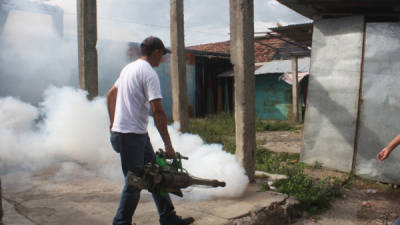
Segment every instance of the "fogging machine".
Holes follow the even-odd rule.
[[[156,161],[136,168],[135,172],[129,171],[127,175],[127,184],[140,189],[146,189],[153,193],[164,195],[171,193],[181,197],[183,196],[181,189],[194,185],[198,186],[215,187],[225,187],[225,182],[199,178],[192,176],[182,167],[182,159],[187,160],[188,157],[183,156],[178,152],[176,152],[175,156],[171,158],[167,157],[167,154],[160,148],[156,153]]]

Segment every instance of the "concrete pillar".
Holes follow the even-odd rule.
[[[230,22],[231,44],[231,61],[234,66],[235,110],[236,138],[236,156],[245,169],[247,175],[250,181],[254,181],[255,151],[256,147],[255,128],[255,88],[254,65],[254,5],[253,0],[230,0]]]
[[[80,87],[83,89],[88,91],[88,98],[92,99],[98,95],[98,70],[97,51],[96,47],[97,39],[97,13],[96,0],[77,0],[77,10],[78,32],[78,50]]]
[[[183,0],[170,0],[170,16],[171,26],[170,30],[171,38],[171,72],[172,92],[173,114],[173,120],[180,123],[181,131],[186,131],[188,124],[188,115],[186,77],[186,59],[185,54],[184,31],[184,16],[183,12],[184,8],[183,4]]]
[[[298,121],[298,114],[299,116],[298,109],[298,59],[297,57],[293,57],[292,60],[292,103],[293,119],[295,122]]]

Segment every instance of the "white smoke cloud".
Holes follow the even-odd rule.
[[[119,155],[112,150],[109,142],[108,121],[104,98],[98,98],[90,102],[86,98],[86,92],[74,89],[78,84],[78,70],[76,28],[76,0],[63,1],[59,0],[44,1],[8,1],[16,5],[19,9],[10,12],[0,39],[0,134],[0,174],[21,170],[37,172],[44,168],[53,168],[58,171],[53,179],[72,179],[78,176],[97,176],[121,183],[123,178],[120,166]],[[106,0],[98,2],[99,12],[99,40],[97,46],[99,54],[99,92],[102,96],[115,80],[124,64],[128,63],[126,42],[117,42],[114,40],[142,41],[146,36],[153,35],[161,37],[168,46],[169,40],[169,4],[163,1],[139,1],[134,5],[127,1],[117,3]],[[176,150],[189,157],[189,161],[184,161],[184,167],[192,174],[197,177],[222,180],[227,183],[227,187],[209,189],[189,188],[184,195],[188,198],[196,199],[214,196],[238,196],[243,192],[248,182],[243,170],[234,156],[222,150],[222,145],[204,143],[199,136],[191,134],[183,134],[171,125],[169,131]],[[228,2],[218,3],[222,7],[215,7],[211,12],[206,1],[199,9],[198,1],[189,1],[185,6],[188,10],[184,12],[187,17],[186,26],[196,25],[198,30],[189,31],[187,44],[195,41],[199,43],[213,42],[219,38],[210,39],[210,33],[223,34],[224,40],[228,37]],[[54,31],[52,17],[30,9],[37,6],[32,3],[50,3],[64,9],[63,36]],[[155,126],[150,122],[149,133],[155,150],[163,146]],[[216,19],[202,13],[219,13],[222,9],[225,16],[222,22],[215,25]],[[213,23],[204,23],[204,18],[211,19]],[[111,38],[115,41],[103,41]],[[152,10],[156,5],[157,11]]]
[[[203,140],[197,135],[185,133],[181,133],[173,126],[169,126],[169,131],[175,150],[190,158],[183,161],[183,167],[188,170],[191,175],[202,178],[211,179],[215,179],[225,181],[227,185],[223,188],[209,189],[193,188],[187,189],[189,198],[198,199],[205,198],[210,195],[215,196],[227,196],[231,197],[241,195],[246,187],[248,182],[248,179],[243,168],[239,165],[235,156],[224,151],[222,144],[205,144]],[[162,148],[163,144],[162,140],[155,127],[151,119],[148,129],[154,149]]]
[[[11,96],[18,97],[22,100],[32,103],[36,103],[40,101],[40,97],[49,84],[58,85],[78,85],[78,76],[73,76],[78,72],[77,61],[76,41],[63,39],[52,32],[51,20],[51,16],[43,14],[21,11],[10,11],[2,33],[0,37],[0,96]],[[22,20],[19,18],[27,18]]]
[[[25,5],[19,2],[21,10],[25,7],[29,11],[17,10],[13,10],[9,12],[3,31],[0,36],[0,96],[12,96],[20,98],[23,101],[36,104],[42,100],[42,93],[49,85],[62,86],[70,86],[77,87],[79,78],[78,71],[78,55],[76,35],[72,36],[61,36],[54,31],[52,16],[30,11],[32,5]],[[99,94],[104,95],[114,82],[122,67],[130,61],[127,54],[128,46],[128,42],[108,41],[100,37],[97,45],[98,52],[99,78]]]
[[[40,103],[38,108],[12,97],[0,98],[0,174],[19,169],[34,171],[50,167],[59,170],[53,179],[72,179],[77,176],[99,176],[117,182],[121,182],[123,178],[118,154],[113,151],[109,141],[108,122],[108,115],[106,110],[105,99],[100,97],[92,101],[87,101],[86,92],[69,87],[58,88],[53,86],[45,91],[44,100]],[[183,166],[193,175],[202,178],[224,180],[228,185],[224,188],[214,188],[210,189],[190,188],[185,191],[186,198],[195,199],[201,199],[216,196],[238,196],[242,194],[248,183],[244,170],[239,164],[234,155],[225,152],[220,144],[205,144],[201,138],[197,135],[181,133],[173,126],[169,126],[169,130],[173,144],[176,150],[189,157],[189,160],[183,162]],[[161,139],[151,119],[148,129],[154,150],[163,146]]]

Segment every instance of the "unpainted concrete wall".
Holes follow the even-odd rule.
[[[301,155],[301,160],[307,163],[313,164],[317,161],[323,164],[325,167],[348,172],[351,170],[353,157],[359,93],[363,39],[364,21],[363,17],[347,17],[349,18],[330,19],[326,19],[314,22],[313,40],[311,58],[311,64],[308,91],[308,96],[304,130],[304,137]]]
[[[354,167],[354,173],[360,176],[391,183],[400,183],[399,163],[400,153],[397,149],[383,162],[378,162],[376,155],[383,148],[400,132],[400,120],[398,116],[400,109],[400,73],[400,40],[400,23],[364,23],[362,16],[337,19],[327,19],[315,22],[313,38],[313,45],[308,94],[308,104],[305,121],[303,148],[301,154],[302,161],[312,164],[316,161],[322,163],[325,167],[348,172]]]

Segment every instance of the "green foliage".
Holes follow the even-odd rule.
[[[257,119],[256,124],[256,130],[260,132],[263,131],[294,131],[299,130],[299,128],[298,123],[291,122],[287,121],[282,121],[274,120],[270,121]]]
[[[340,196],[342,191],[341,182],[339,179],[332,179],[328,177],[322,180],[314,180],[311,176],[304,174],[303,170],[298,167],[293,167],[288,174],[288,180],[280,180],[274,183],[277,188],[277,192],[282,192],[294,197],[300,201],[300,207],[304,210],[308,212],[312,215],[321,213],[330,208],[332,200],[336,197]]]
[[[365,178],[363,178],[353,174],[348,174],[348,176],[344,180],[342,185],[345,189],[349,189],[353,187],[368,188],[377,189],[383,191],[391,191],[392,189],[390,185],[378,182]]]
[[[317,161],[316,160],[312,166],[312,169],[321,169],[322,167],[322,163],[321,163]]]
[[[333,198],[341,195],[342,187],[342,180],[328,178],[321,180],[317,180],[304,173],[305,164],[298,162],[299,158],[299,154],[277,153],[271,152],[264,148],[258,148],[256,154],[256,169],[265,171],[271,173],[285,174],[288,178],[288,179],[278,181],[273,184],[278,192],[282,192],[294,197],[300,201],[300,207],[312,215],[315,215],[322,212],[330,207],[331,202]],[[268,190],[269,186],[262,185],[261,190]]]
[[[274,185],[278,191],[296,197],[300,202],[300,207],[312,215],[320,213],[329,208],[333,198],[341,194],[342,186],[342,180],[328,178],[321,180],[315,179],[304,173],[305,164],[299,162],[299,154],[277,153],[271,152],[264,148],[257,146],[256,155],[256,162],[255,169],[272,173],[286,174],[289,179],[277,181]],[[235,124],[234,117],[226,112],[218,115],[212,115],[205,118],[197,119],[191,119],[189,125],[189,132],[199,134],[206,143],[221,143],[226,151],[233,153],[235,152]],[[296,123],[273,121],[268,121],[256,120],[256,127],[257,131],[294,130],[299,130]],[[269,190],[269,186],[267,182],[261,184],[261,190]],[[316,169],[320,168],[321,164],[317,163],[311,168]],[[256,144],[260,146],[263,142]]]
[[[255,166],[257,170],[259,170],[271,173],[276,173],[283,174],[287,171],[288,165],[293,164],[292,162],[298,162],[299,158],[299,154],[290,154],[283,152],[277,153],[271,152],[267,149],[258,147],[256,151],[256,164]]]
[[[233,116],[228,113],[222,113],[217,115],[211,115],[204,118],[195,119],[191,119],[189,122],[188,133],[194,133],[200,135],[205,142],[210,143],[218,143],[223,144],[225,150],[234,154],[235,150],[235,122]]]
[[[261,181],[260,187],[261,185],[260,190],[261,191],[266,191],[270,190],[270,187],[267,181],[263,181],[262,183]]]

